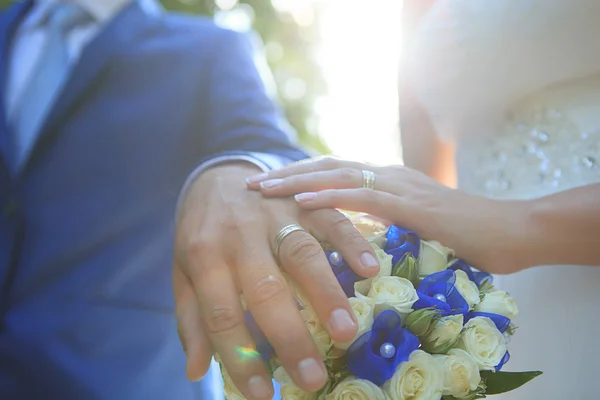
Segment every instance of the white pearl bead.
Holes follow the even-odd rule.
[[[396,350],[395,346],[391,343],[387,342],[381,345],[380,349],[380,353],[382,357],[388,359],[394,357]]]
[[[339,252],[333,251],[335,252],[331,252],[329,256],[329,261],[331,265],[336,266],[340,266],[343,262],[343,260]]]
[[[433,296],[433,297],[438,300],[444,302],[448,301],[447,300],[446,296],[444,294],[438,293]]]

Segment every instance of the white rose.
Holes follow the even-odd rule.
[[[375,303],[375,316],[384,310],[392,308],[403,317],[412,311],[412,306],[418,299],[417,293],[413,285],[408,279],[392,276],[375,278],[368,293],[367,297]],[[357,298],[363,298],[365,297],[357,293]]]
[[[368,380],[364,380],[353,377],[348,377],[341,382],[334,388],[332,392],[325,396],[325,400],[386,400],[386,396],[380,388]]]
[[[504,316],[512,320],[517,315],[519,311],[515,301],[507,292],[500,290],[496,290],[486,294],[481,302],[475,307],[475,311],[499,314]]]
[[[461,270],[455,270],[456,277],[455,286],[459,293],[465,299],[468,304],[471,310],[474,306],[480,303],[480,298],[479,291],[476,284],[470,280],[465,272]]]
[[[224,392],[226,400],[247,400],[242,394],[235,386],[230,376],[224,367],[221,364],[221,372],[223,380],[224,386]]]
[[[353,297],[348,299],[350,303],[353,312],[358,324],[358,330],[353,340],[346,342],[340,342],[334,343],[334,346],[339,349],[347,350],[356,339],[371,329],[374,321],[374,302],[367,298],[359,298]]]
[[[400,364],[392,378],[383,385],[383,389],[391,399],[398,400],[437,400],[441,398],[443,387],[443,378],[439,364],[430,354],[420,350],[415,350],[410,356],[409,360]]]
[[[419,274],[422,276],[430,275],[447,269],[448,257],[453,254],[453,250],[445,247],[436,241],[421,241],[419,261]]]
[[[280,393],[283,400],[316,400],[316,393],[310,392],[305,391],[296,386],[287,373],[283,367],[279,367],[273,372],[273,377],[280,385]]]
[[[475,360],[480,370],[494,370],[496,365],[498,365],[504,356],[507,350],[505,339],[492,320],[486,317],[475,317],[467,322],[464,327],[459,340],[458,347],[468,352]]]
[[[385,276],[390,276],[392,271],[392,260],[393,256],[388,254],[378,246],[375,244],[371,243],[371,247],[372,247],[378,259],[380,265],[380,269],[378,275],[374,277],[356,282],[354,286],[355,292],[366,296],[369,291],[372,283],[375,278]]]
[[[426,351],[438,353],[446,352],[449,346],[454,345],[458,339],[463,328],[464,318],[462,314],[452,315],[440,318],[427,338],[424,344]]]
[[[459,398],[466,397],[470,392],[475,390],[480,385],[481,379],[477,364],[473,358],[465,351],[461,349],[451,349],[447,355],[435,355],[434,358],[440,362],[442,374],[444,378],[444,386],[443,395],[450,395]]]
[[[301,316],[306,324],[310,334],[314,341],[320,354],[325,357],[333,344],[332,340],[330,336],[318,319],[316,313],[312,307],[306,307],[300,311]]]

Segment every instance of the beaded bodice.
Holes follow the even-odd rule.
[[[555,88],[517,105],[508,115],[504,124],[491,136],[466,139],[460,143],[457,159],[460,187],[469,192],[495,198],[527,199],[537,197],[579,186],[600,181],[600,85],[595,80]]]

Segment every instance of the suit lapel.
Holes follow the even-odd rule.
[[[10,50],[13,36],[19,23],[23,18],[33,3],[32,0],[21,1],[11,5],[9,8],[0,13],[0,152],[5,164],[12,169],[13,163],[12,157],[13,153],[12,139],[7,120],[5,99],[7,87],[7,81],[10,64]]]
[[[110,61],[116,54],[128,52],[138,37],[149,29],[156,26],[158,18],[145,14],[135,0],[123,10],[112,20],[104,28],[84,49],[77,63],[72,70],[68,81],[51,109],[45,122],[39,132],[30,157],[31,161],[44,145],[57,134],[57,127],[80,102],[78,101],[99,82],[103,71],[110,65]]]

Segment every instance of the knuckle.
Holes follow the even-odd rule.
[[[211,235],[204,234],[200,234],[190,240],[185,247],[185,252],[188,260],[191,259],[198,259],[206,256],[206,254],[214,250],[216,244],[215,241]]]
[[[321,254],[323,252],[322,249],[314,239],[307,237],[308,238],[303,238],[291,243],[287,249],[286,253],[289,260],[295,260],[300,263],[308,262],[317,259]]]
[[[355,181],[356,181],[356,171],[350,168],[343,168],[338,171],[339,177],[339,179],[343,182],[351,183]]]
[[[209,311],[205,317],[206,323],[206,330],[211,334],[217,334],[232,330],[241,324],[241,320],[234,308],[226,306],[214,306]]]
[[[344,236],[344,246],[348,247],[353,249],[363,244],[364,242],[365,246],[363,247],[367,247],[368,245],[364,237],[355,229],[352,230],[347,232]]]
[[[335,230],[347,230],[351,228],[354,230],[353,224],[352,223],[346,216],[341,213],[337,211],[336,211],[330,215],[330,219],[329,223],[331,227]]]
[[[286,290],[284,285],[280,278],[265,274],[253,282],[251,289],[251,294],[252,302],[257,305],[271,304],[282,300]]]
[[[330,156],[327,156],[322,159],[319,162],[323,168],[328,169],[335,169],[337,168],[339,164],[339,160],[335,158]]]
[[[246,214],[237,214],[235,217],[229,218],[222,222],[222,226],[227,232],[232,233],[237,233],[244,232],[254,226],[256,222],[256,218],[252,215]]]

